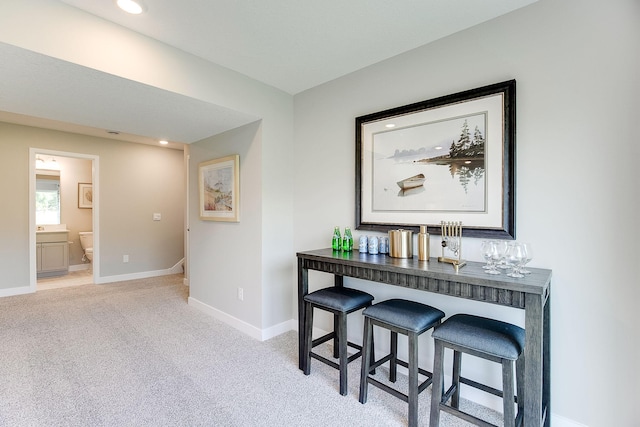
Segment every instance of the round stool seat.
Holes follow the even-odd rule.
[[[413,301],[398,299],[390,299],[371,306],[367,308],[363,311],[363,316],[369,317],[380,322],[383,322],[392,326],[419,334],[432,327],[434,323],[444,317],[445,313],[440,310],[430,306]]]
[[[448,319],[435,329],[432,334],[433,338],[452,344],[464,347],[504,359],[517,360],[524,348],[525,336],[525,330],[515,325],[493,319],[464,314],[457,314]]]
[[[344,312],[350,312],[368,305],[373,301],[374,297],[367,293],[354,289],[342,287],[333,287],[318,290],[304,296],[305,301],[319,307],[325,307],[329,309]]]

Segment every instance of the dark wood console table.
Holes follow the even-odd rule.
[[[303,298],[308,292],[308,271],[312,270],[334,274],[334,286],[342,286],[344,276],[409,288],[516,308],[525,310],[525,329],[526,333],[525,356],[525,393],[524,427],[550,426],[550,298],[551,270],[528,268],[532,273],[521,279],[511,278],[505,275],[489,275],[483,272],[482,263],[470,262],[456,273],[452,265],[438,262],[436,258],[431,258],[429,262],[419,261],[415,258],[403,259],[380,255],[361,254],[357,251],[343,253],[326,249],[298,252],[298,320],[299,342],[299,366],[302,370],[303,356],[303,339],[305,312]]]

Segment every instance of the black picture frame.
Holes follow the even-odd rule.
[[[356,147],[355,184],[356,188],[355,215],[356,229],[384,232],[400,228],[417,231],[420,225],[427,225],[429,233],[440,234],[440,221],[462,221],[464,237],[515,239],[516,80],[510,80],[361,116],[355,119],[355,137]],[[484,136],[476,129],[482,149],[466,151],[474,158],[467,157],[466,163],[473,163],[468,167],[463,167],[456,156],[461,155],[454,147],[456,141],[452,140],[449,153],[441,156],[416,160],[409,166],[414,167],[418,163],[447,166],[451,174],[460,173],[460,182],[468,186],[466,176],[473,166],[476,176],[482,175],[482,189],[477,198],[479,208],[460,208],[448,209],[443,203],[430,210],[395,208],[409,199],[410,191],[421,189],[416,187],[405,190],[403,186],[420,184],[407,184],[408,179],[393,182],[391,173],[387,172],[384,191],[390,191],[390,196],[376,198],[375,194],[381,194],[383,186],[374,184],[381,180],[377,170],[392,170],[374,166],[381,160],[389,158],[376,153],[373,147],[396,148],[394,157],[399,157],[404,143],[410,140],[401,139],[405,133],[412,133],[414,142],[418,131],[435,136],[440,122],[452,126],[463,121],[463,126],[467,127],[467,118],[478,121],[485,130]],[[421,195],[422,200],[443,199],[435,188],[432,195]],[[398,129],[386,130],[381,127],[396,121],[403,123]],[[373,203],[379,199],[385,199],[386,204],[380,210]],[[423,186],[428,187],[429,179],[422,174]],[[393,141],[384,145],[375,141]],[[400,190],[395,187],[396,182]]]

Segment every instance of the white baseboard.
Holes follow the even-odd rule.
[[[23,286],[21,287],[15,287],[3,289],[0,289],[0,297],[6,297],[19,295],[23,294],[34,293],[34,289],[33,291],[30,286]]]
[[[262,329],[262,341],[267,340],[292,330],[297,330],[297,321],[293,319],[283,322],[266,329]]]
[[[588,427],[588,426],[569,419],[556,414],[551,413],[551,424],[555,427]]]
[[[162,270],[148,271],[128,274],[109,276],[103,276],[95,279],[95,284],[102,284],[118,282],[132,280],[148,278],[176,274],[182,274],[183,272],[182,266],[184,262],[184,258],[170,268]]]
[[[188,297],[188,304],[193,306],[203,312],[248,335],[257,340],[262,340],[262,331],[258,328],[232,316],[224,312],[198,300],[192,297]]]
[[[260,329],[246,322],[236,318],[224,312],[198,300],[192,297],[188,297],[188,304],[236,329],[257,340],[264,341],[291,330],[297,325],[297,321],[292,319],[277,325],[275,325],[266,329]]]
[[[69,271],[79,271],[88,270],[91,268],[91,264],[89,263],[85,263],[83,264],[69,265],[68,270]]]

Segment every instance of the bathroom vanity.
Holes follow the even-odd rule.
[[[47,277],[51,276],[64,275],[68,273],[69,259],[68,230],[57,230],[53,231],[36,231],[36,253],[37,277]]]

